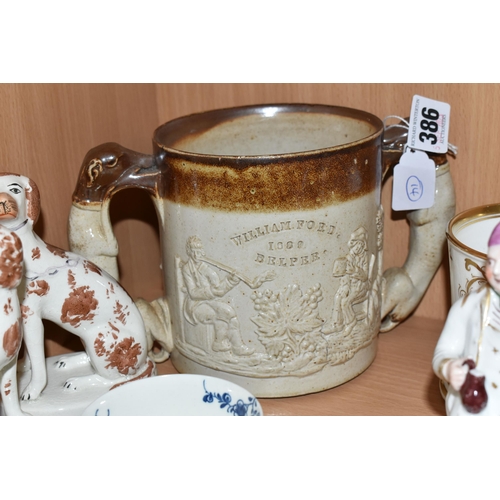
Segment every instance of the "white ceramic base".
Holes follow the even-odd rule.
[[[97,386],[89,387],[82,391],[67,390],[63,388],[67,378],[91,375],[93,374],[90,364],[80,365],[76,367],[61,369],[56,367],[57,363],[60,358],[67,358],[70,356],[78,356],[83,353],[68,354],[46,358],[48,384],[38,399],[31,401],[21,401],[21,407],[22,411],[34,416],[69,416],[82,415],[87,406],[92,403],[95,399],[109,391],[109,387]],[[18,378],[19,394],[21,395],[31,379],[31,370],[23,372],[18,372]],[[3,404],[0,409],[0,414],[5,415]]]

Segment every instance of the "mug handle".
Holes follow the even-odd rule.
[[[386,270],[383,275],[382,289],[381,332],[386,332],[391,330],[410,315],[416,308],[422,299],[443,259],[446,240],[446,226],[455,213],[455,191],[446,154],[430,155],[436,164],[436,174],[435,201],[432,207],[408,212],[406,216],[409,222],[410,228],[409,251],[405,262],[402,267],[393,267]],[[396,148],[383,148],[384,178],[392,167],[399,161],[402,151],[399,144]]]
[[[134,187],[144,189],[149,193],[155,204],[158,214],[161,214],[159,194],[157,189],[159,172],[152,155],[147,155],[127,149],[116,143],[105,143],[90,150],[83,160],[73,198],[73,203],[70,210],[68,230],[70,249],[90,260],[114,277],[119,281],[119,275],[117,262],[118,244],[112,229],[109,213],[109,207],[112,196],[123,189]],[[173,349],[169,310],[165,298],[160,298],[148,303],[143,299],[137,299],[136,304],[143,318],[148,338],[148,355],[156,362],[166,361]],[[155,349],[155,343],[160,346],[160,350]]]

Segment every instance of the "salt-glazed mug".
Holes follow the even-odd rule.
[[[468,295],[472,291],[477,290],[486,284],[485,271],[489,238],[494,228],[500,221],[500,204],[494,204],[475,207],[458,214],[450,220],[446,233],[448,242],[450,277],[451,298],[453,302]]]
[[[72,250],[81,253],[117,277],[117,245],[109,220],[109,203],[114,193],[129,186],[149,190],[160,220],[165,296],[149,304],[138,300],[147,328],[165,329],[164,347],[178,371],[225,377],[260,397],[292,396],[320,391],[342,384],[364,371],[376,357],[378,331],[391,329],[415,309],[442,259],[446,224],[454,212],[454,191],[445,154],[437,157],[436,204],[430,209],[410,212],[410,251],[405,265],[382,273],[383,211],[380,201],[383,174],[401,154],[401,145],[389,138],[383,147],[383,121],[367,112],[327,105],[277,104],[216,110],[175,119],[159,127],[153,135],[153,156],[134,152],[112,142],[90,150],[83,161],[70,215],[70,242]]]

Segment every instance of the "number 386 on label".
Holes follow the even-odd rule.
[[[420,121],[420,128],[423,130],[429,132],[420,132],[419,137],[420,142],[429,141],[431,145],[437,144],[438,138],[436,134],[439,129],[438,121],[440,117],[439,112],[432,108],[428,109],[424,107],[421,112],[422,117],[424,117]]]
[[[435,153],[446,153],[448,148],[448,133],[450,108],[449,104],[433,100],[419,96],[414,96],[412,107],[409,140],[409,144],[412,148]]]

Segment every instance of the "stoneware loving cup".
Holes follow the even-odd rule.
[[[175,119],[159,127],[154,134],[152,155],[138,153],[111,142],[90,150],[84,160],[74,194],[70,220],[70,246],[117,277],[117,245],[109,220],[109,203],[116,191],[135,186],[148,190],[157,209],[160,224],[165,296],[151,303],[138,300],[147,327],[165,330],[164,347],[178,371],[225,377],[260,397],[292,396],[324,390],[346,382],[364,371],[375,358],[378,332],[392,329],[416,308],[442,259],[446,224],[454,212],[454,191],[445,154],[437,157],[436,202],[432,208],[408,213],[411,229],[409,257],[403,267],[382,271],[383,221],[381,186],[384,174],[401,154],[399,141],[383,137],[383,121],[367,112],[326,105],[283,104],[241,107],[211,111]]]

